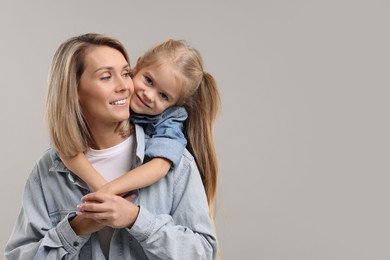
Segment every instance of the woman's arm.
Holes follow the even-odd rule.
[[[80,153],[73,157],[65,156],[60,156],[62,161],[68,169],[69,169],[79,177],[91,187],[95,191],[99,189],[108,182],[103,178],[101,174],[96,171],[96,169],[92,166],[83,153]]]
[[[71,227],[74,231],[76,235],[81,236],[86,236],[98,231],[104,227],[105,226],[91,219],[86,219],[82,217],[78,216],[75,216],[70,222]]]
[[[67,255],[71,257],[77,255],[79,251],[88,240],[89,236],[78,236],[71,227],[69,221],[75,214],[75,212],[70,212],[56,224],[54,225],[47,207],[46,196],[52,197],[57,194],[44,193],[41,183],[46,182],[40,178],[40,171],[49,171],[50,166],[46,165],[37,165],[33,170],[25,186],[23,198],[23,205],[10,238],[5,249],[5,256],[9,259],[62,259]],[[51,172],[49,174],[59,174]]]

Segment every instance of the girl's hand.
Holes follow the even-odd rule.
[[[139,211],[139,207],[131,202],[135,199],[135,195],[131,195],[125,198],[102,191],[91,193],[81,198],[86,202],[77,206],[79,210],[77,213],[77,215],[90,219],[94,220],[99,223],[114,228],[123,228],[132,226],[137,218]]]

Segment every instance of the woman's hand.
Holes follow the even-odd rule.
[[[128,196],[124,198],[120,196],[101,191],[97,191],[86,195],[81,199],[86,202],[77,206],[79,210],[76,215],[86,218],[91,219],[103,225],[108,226],[114,228],[123,228],[132,226],[137,218],[139,211],[139,207],[131,202],[135,198],[134,194]]]
[[[70,223],[71,226],[75,233],[79,236],[88,235],[98,231],[104,227],[105,226],[91,219],[87,219],[79,216],[77,216],[71,220]]]

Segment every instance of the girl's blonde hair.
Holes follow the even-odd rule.
[[[177,81],[180,85],[181,89],[181,95],[177,104],[185,107],[188,113],[188,118],[185,124],[185,134],[188,142],[187,148],[193,155],[198,166],[206,193],[211,215],[213,218],[213,204],[216,193],[218,165],[213,136],[214,123],[220,108],[220,96],[215,79],[203,69],[203,62],[200,53],[195,49],[182,40],[175,40],[169,39],[148,50],[138,61],[137,66],[137,71],[150,66],[159,66],[163,64],[170,64]]]
[[[111,37],[99,34],[85,34],[79,36],[73,37],[62,43],[57,50],[53,58],[48,77],[48,82],[46,100],[46,112],[45,116],[51,142],[57,152],[65,156],[73,156],[80,152],[84,151],[93,143],[93,139],[87,123],[83,115],[78,98],[78,89],[81,77],[86,67],[85,60],[86,54],[93,48],[100,46],[106,46],[117,50],[122,53],[127,62],[129,62],[129,58],[126,50],[122,44],[117,40]],[[117,132],[124,136],[128,136],[130,129],[130,125],[128,119],[118,124]]]

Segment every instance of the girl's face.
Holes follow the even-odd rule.
[[[86,119],[90,126],[103,125],[121,122],[128,119],[130,115],[129,110],[129,101],[134,91],[134,87],[130,75],[130,68],[128,63],[122,54],[118,50],[105,46],[93,47],[87,54],[85,58],[85,69],[80,79],[78,91],[78,96],[81,108]]]
[[[174,75],[171,67],[167,64],[164,64],[160,66],[151,66],[140,69],[142,70],[137,71],[133,78],[134,88],[134,94],[131,100],[130,106],[133,111],[140,114],[154,115],[158,115],[168,108],[176,104],[179,99],[181,89]]]

